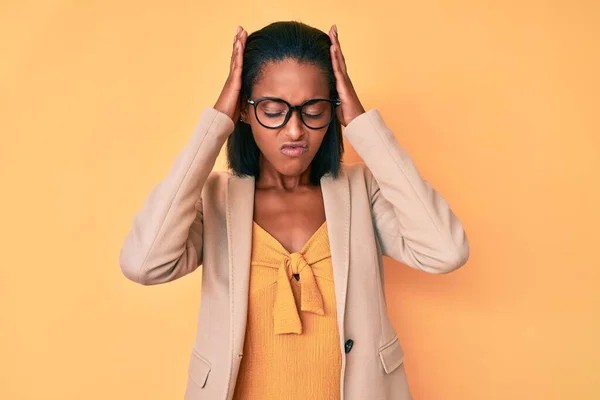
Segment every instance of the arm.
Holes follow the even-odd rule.
[[[212,108],[205,108],[190,140],[178,155],[167,176],[152,189],[142,208],[133,218],[132,225],[120,252],[119,262],[124,275],[131,280],[146,285],[168,282],[181,277],[195,270],[202,262],[203,214],[201,196],[203,186],[214,165],[222,146],[234,127],[233,122],[227,115]]]
[[[462,224],[454,214],[445,200],[428,182],[423,180],[409,155],[397,141],[377,110],[373,109],[353,119],[346,128],[345,135],[367,166],[366,177],[370,190],[373,219],[383,253],[394,259],[417,269],[432,273],[448,273],[465,264],[469,256],[469,243]]]

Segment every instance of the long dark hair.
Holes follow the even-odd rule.
[[[250,98],[252,86],[258,81],[263,67],[269,62],[279,62],[285,59],[292,59],[302,63],[310,63],[322,69],[328,81],[331,99],[337,98],[336,83],[330,53],[331,40],[327,34],[317,29],[303,23],[294,21],[282,21],[270,24],[248,36],[243,58],[242,85],[242,93],[246,98]],[[240,121],[235,121],[235,128],[227,142],[227,156],[229,168],[237,175],[259,177],[259,159],[260,151],[253,137],[250,125]],[[312,184],[319,184],[321,178],[326,174],[330,174],[334,177],[338,176],[342,157],[344,150],[340,123],[335,116],[326,132],[320,147],[311,164],[310,180]]]

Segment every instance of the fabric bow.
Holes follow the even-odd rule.
[[[292,253],[286,257],[278,268],[277,288],[274,309],[274,334],[280,334],[291,333],[302,334],[302,325],[290,282],[291,279],[295,279],[293,275],[299,275],[301,298],[300,311],[311,312],[320,315],[324,315],[323,299],[314,275],[312,269],[302,254],[298,253]]]

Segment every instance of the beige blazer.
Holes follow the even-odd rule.
[[[469,257],[469,245],[463,226],[442,196],[421,178],[409,155],[399,144],[377,110],[372,109],[354,119],[345,129],[345,135],[366,164],[344,165],[339,178],[323,177],[321,183],[331,248],[342,361],[340,388],[341,400],[409,400],[410,396],[403,361],[404,354],[396,333],[388,318],[385,301],[382,256],[388,256],[407,265],[429,273],[447,273],[463,265]],[[195,341],[191,353],[185,400],[227,400],[232,398],[242,357],[253,357],[242,353],[246,324],[255,178],[241,178],[225,172],[211,172],[220,150],[234,127],[233,120],[213,108],[205,108],[190,140],[179,154],[167,176],[154,187],[141,209],[134,217],[120,254],[120,265],[125,277],[144,285],[160,284],[182,277],[203,265],[202,296]]]

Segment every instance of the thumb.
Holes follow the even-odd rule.
[[[341,124],[345,126],[343,115],[342,105],[336,107],[336,116],[338,120]]]

